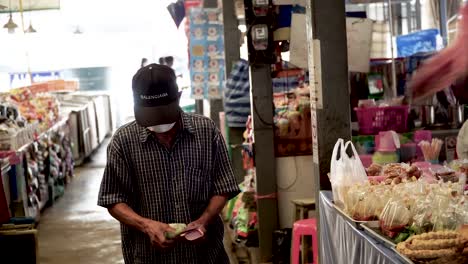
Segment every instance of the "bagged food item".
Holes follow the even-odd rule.
[[[455,171],[447,167],[443,167],[439,169],[432,170],[433,173],[437,179],[437,180],[441,180],[444,182],[457,182],[459,181],[458,176]]]
[[[352,142],[350,141],[345,144],[343,139],[339,139],[335,145],[332,156],[331,163],[330,175],[329,175],[332,186],[334,202],[339,208],[345,208],[345,203],[347,194],[350,187],[358,183],[362,183],[367,181],[367,174],[356,150]],[[347,147],[351,147],[353,155],[351,157],[346,153]]]
[[[430,199],[421,199],[417,200],[411,209],[412,217],[412,227],[418,234],[433,231],[434,227],[432,221],[431,221],[433,205]]]
[[[418,167],[413,165],[411,166],[405,163],[392,163],[384,166],[382,170],[382,174],[383,174],[385,178],[384,183],[388,185],[394,185],[409,181],[417,181],[422,175],[422,171]]]
[[[411,219],[411,213],[402,198],[398,197],[393,197],[388,201],[379,218],[379,224],[381,229],[383,233],[391,238],[393,238],[399,233],[404,230],[409,223]]]
[[[455,171],[462,172],[468,172],[468,160],[466,159],[462,159],[464,160],[455,160],[451,161],[448,165],[448,167]]]
[[[459,170],[462,174],[463,173],[467,174],[468,172],[468,159],[467,161],[466,159],[462,161],[460,165]]]
[[[461,203],[461,196],[456,197],[444,195],[436,195],[433,204],[434,205],[433,212],[431,219],[434,226],[433,231],[450,230],[456,230],[460,228],[463,224],[464,218],[464,214],[463,210],[464,208]]]
[[[374,201],[374,206],[375,210],[374,213],[375,217],[379,218],[388,202],[393,196],[393,188],[389,188],[388,186],[382,185],[377,185],[379,186],[375,186],[375,196],[377,197]]]
[[[356,184],[349,188],[347,195],[347,199],[345,203],[346,212],[354,219],[360,221],[370,221],[377,220],[383,210],[389,199],[393,196],[392,192],[393,192],[392,188],[383,184],[374,185],[369,182],[361,184]]]
[[[374,163],[366,169],[366,171],[368,176],[380,176],[382,172],[383,167],[381,165]]]
[[[362,185],[358,184],[351,187],[348,192],[346,201],[345,206],[348,214],[354,219],[360,221],[370,221],[375,219],[376,217],[375,213],[376,209],[376,205],[375,201],[380,197],[377,197],[372,186],[367,183]]]
[[[443,183],[440,184],[434,184],[431,186],[432,190],[425,196],[420,196],[416,199],[412,208],[412,226],[420,233],[445,230],[456,230],[464,224],[465,216],[466,216],[465,199],[461,192],[459,192],[459,184]]]

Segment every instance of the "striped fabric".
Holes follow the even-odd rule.
[[[234,66],[231,72],[226,84],[225,95],[225,107],[226,119],[229,127],[245,127],[248,117],[251,113],[250,98],[249,66],[247,61],[243,60],[239,60]]]

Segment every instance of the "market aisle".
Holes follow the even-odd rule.
[[[105,209],[101,208],[96,205],[99,187],[105,163],[105,144],[94,156],[92,161],[83,166],[76,169],[74,178],[67,188],[64,197],[60,198],[53,207],[47,208],[42,216],[39,226],[39,264],[75,264],[90,263],[110,264],[123,263],[120,245],[120,232],[118,222],[111,218]]]

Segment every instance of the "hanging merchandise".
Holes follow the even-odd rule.
[[[224,80],[225,63],[224,54],[224,38],[223,34],[224,30],[223,26],[221,9],[191,8],[190,11],[190,66],[192,89],[192,97],[195,99],[201,99],[205,98],[212,99],[216,99],[221,98],[225,81]]]
[[[247,61],[242,59],[237,62],[234,65],[226,83],[226,88],[224,96],[224,107],[229,128],[230,127],[245,127],[248,117],[251,113],[250,91],[249,66]]]
[[[178,0],[178,1],[167,6],[167,8],[173,19],[177,27],[178,29],[185,16],[185,10],[184,1],[180,0]]]
[[[308,85],[305,81],[306,78],[304,70],[289,69],[280,71],[276,74],[276,78],[272,78],[273,92],[273,99],[275,110],[274,116],[275,132],[275,153],[276,157],[294,156],[303,155],[312,155],[312,134],[310,104],[310,90]]]

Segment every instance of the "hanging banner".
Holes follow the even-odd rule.
[[[308,62],[308,57],[303,55],[308,53],[308,48],[306,20],[306,14],[292,14],[291,28],[290,37],[290,63],[300,68],[305,69],[309,67]]]
[[[347,36],[348,56],[348,70],[351,72],[360,72],[365,73],[369,72],[370,68],[370,59],[372,40],[372,32],[373,24],[372,20],[368,19],[354,18],[347,18],[346,21]]]
[[[190,37],[189,42],[191,83],[192,89],[192,98],[197,99],[218,99],[222,97],[222,91],[225,81],[224,34],[224,29],[222,19],[222,9],[200,8],[192,8],[190,11]]]
[[[32,72],[31,75],[32,78],[30,78],[29,74],[25,72],[14,73],[10,73],[10,88],[24,87],[25,86],[31,85],[31,79],[33,83],[43,82],[62,79],[64,78],[63,72],[61,71],[45,71],[43,72]]]

